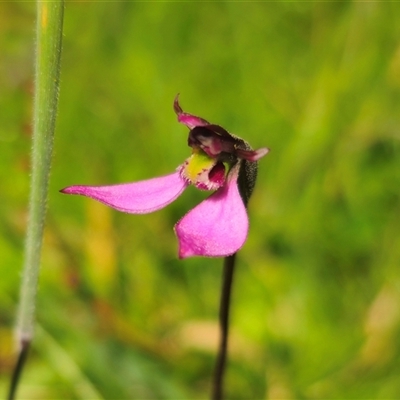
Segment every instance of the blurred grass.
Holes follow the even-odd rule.
[[[399,270],[400,258],[400,44],[399,5],[395,3],[133,3],[67,2],[59,110],[38,307],[38,337],[20,389],[21,398],[37,399],[136,398],[173,399],[207,398],[215,353],[221,260],[196,259],[177,261],[177,243],[172,230],[175,221],[206,195],[189,188],[179,200],[162,211],[143,216],[123,215],[87,199],[62,196],[57,190],[71,184],[101,184],[131,181],[169,173],[188,156],[185,128],[177,124],[171,105],[176,92],[180,92],[183,109],[220,124],[249,141],[254,147],[269,146],[273,151],[261,161],[258,184],[250,206],[251,229],[248,242],[240,254],[233,301],[231,357],[226,382],[229,399],[324,399],[394,399],[400,396],[399,380],[400,286]],[[4,394],[12,364],[12,332],[18,295],[29,181],[30,124],[32,101],[34,3],[1,3],[0,8],[0,178],[1,182],[0,235],[0,392]]]

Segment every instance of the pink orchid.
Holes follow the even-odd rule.
[[[269,149],[265,148],[254,150],[243,140],[229,133],[218,125],[211,124],[199,117],[183,112],[176,97],[173,105],[179,122],[184,124],[190,129],[188,143],[192,150],[192,155],[170,175],[132,183],[103,186],[90,186],[82,185],[70,186],[60,191],[64,193],[81,195],[92,198],[122,212],[138,214],[148,213],[161,209],[175,200],[190,183],[203,190],[216,190],[213,194],[190,211],[174,226],[179,243],[179,257],[201,256],[216,257],[232,255],[242,247],[247,237],[249,223],[246,208],[248,200],[254,187],[258,160],[268,153]]]

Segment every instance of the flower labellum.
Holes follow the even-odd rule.
[[[178,117],[178,121],[189,128],[188,144],[192,149],[192,155],[170,175],[137,182],[104,186],[95,186],[77,185],[64,188],[61,192],[67,194],[76,194],[92,198],[122,212],[138,214],[149,213],[163,208],[179,197],[186,187],[191,184],[202,190],[215,191],[212,195],[190,211],[174,226],[179,243],[179,257],[184,258],[193,256],[222,257],[232,255],[242,247],[247,237],[249,223],[246,209],[248,201],[254,188],[257,172],[257,161],[270,151],[266,147],[254,151],[247,142],[228,132],[219,125],[211,124],[199,117],[183,112],[176,95],[174,109]]]

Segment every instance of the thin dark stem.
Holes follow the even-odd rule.
[[[212,400],[219,400],[223,399],[223,384],[227,355],[229,328],[229,320],[230,302],[236,255],[236,253],[225,258],[224,263],[222,289],[220,303],[220,310],[219,317],[221,334],[214,374],[214,379],[212,391]]]
[[[11,379],[10,386],[7,399],[10,400],[14,400],[18,386],[19,382],[28,354],[30,346],[30,341],[24,340],[21,342],[21,346],[16,365],[13,371],[12,377]]]

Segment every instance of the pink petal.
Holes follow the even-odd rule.
[[[185,124],[189,129],[192,129],[197,126],[205,126],[210,124],[205,120],[199,117],[183,112],[183,111],[179,104],[179,94],[177,94],[174,101],[174,110],[178,117],[178,122]]]
[[[248,219],[247,212],[239,193],[237,183],[237,175],[228,180],[227,184],[213,194],[188,213],[176,224],[175,229],[179,242],[179,257],[184,258],[192,256],[200,256],[219,257],[231,255],[240,249],[243,245],[247,237],[248,229]]]
[[[179,171],[169,175],[132,183],[104,186],[85,186],[81,185],[75,186],[71,186],[61,190],[61,193],[82,195],[92,198],[118,210],[123,212],[140,214],[152,212],[161,209],[176,199],[183,191],[188,184],[181,178]]]
[[[269,153],[270,149],[266,148],[259,148],[261,149],[253,150],[248,150],[236,149],[236,155],[241,158],[250,161],[254,162],[257,161]]]

